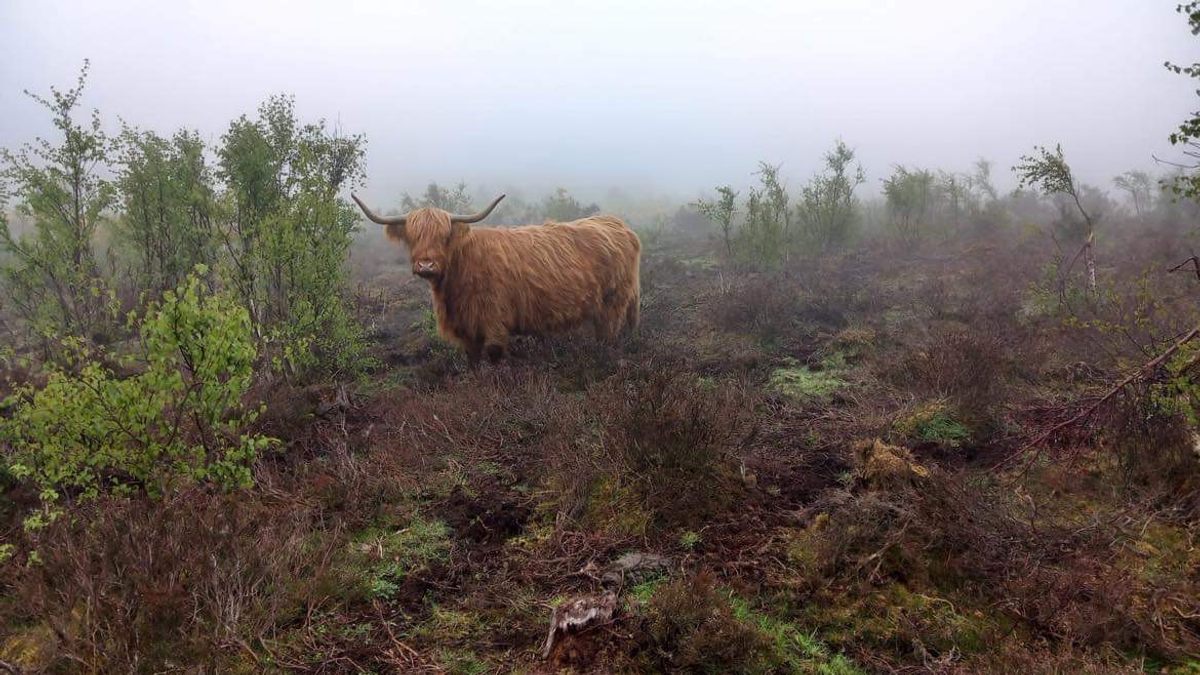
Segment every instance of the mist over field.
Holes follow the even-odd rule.
[[[749,183],[757,160],[783,164],[785,177],[802,181],[819,167],[821,154],[839,136],[859,152],[873,194],[894,163],[965,170],[980,156],[996,162],[1001,188],[1013,187],[1008,168],[1031,145],[1062,141],[1082,181],[1104,186],[1122,170],[1155,168],[1152,155],[1171,157],[1163,132],[1189,110],[1194,96],[1160,65],[1193,56],[1196,45],[1176,24],[1173,1],[1115,0],[1100,2],[871,1],[518,3],[322,2],[102,2],[6,0],[0,10],[0,145],[12,146],[48,129],[39,109],[19,91],[70,80],[85,56],[94,64],[87,104],[150,129],[197,128],[208,141],[218,137],[230,119],[253,110],[269,93],[292,92],[304,118],[322,117],[368,139],[366,197],[389,203],[433,180],[537,195],[561,186],[601,203],[610,189],[688,199],[722,181]]]
[[[1198,675],[1200,634],[1200,0],[810,2],[161,2],[0,0],[0,673],[605,673]]]

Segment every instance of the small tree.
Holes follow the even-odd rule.
[[[953,232],[958,232],[961,227],[962,215],[970,199],[969,184],[969,178],[965,178],[953,172],[939,170],[936,188],[937,201],[943,208],[946,223]]]
[[[793,243],[792,222],[792,212],[789,204],[790,198],[779,177],[780,166],[760,161],[760,168],[756,175],[760,175],[763,219],[770,226],[773,237],[778,240],[784,260],[788,258],[788,250]]]
[[[1182,146],[1182,153],[1187,159],[1182,163],[1170,162],[1183,170],[1166,184],[1176,195],[1195,200],[1200,200],[1200,111],[1195,111],[1168,137],[1172,145]],[[1178,4],[1175,11],[1186,16],[1192,35],[1200,35],[1200,0]],[[1177,74],[1185,75],[1193,79],[1200,79],[1200,61],[1189,65],[1178,65],[1168,61],[1163,63],[1167,69]],[[1196,92],[1200,96],[1200,88]]]
[[[51,113],[53,124],[63,137],[57,144],[41,138],[19,150],[0,150],[6,192],[18,199],[18,212],[33,221],[33,231],[26,236],[14,236],[5,223],[0,223],[0,248],[9,256],[2,270],[14,308],[36,329],[44,333],[90,335],[103,316],[98,298],[103,288],[93,246],[97,227],[105,211],[115,201],[112,185],[98,174],[106,163],[109,141],[102,129],[99,114],[94,110],[88,122],[78,122],[73,115],[79,106],[89,67],[86,60],[74,88],[62,92],[52,86],[50,98],[24,92]]]
[[[1129,194],[1132,203],[1138,218],[1142,218],[1144,210],[1149,210],[1152,206],[1153,194],[1152,187],[1153,183],[1149,175],[1142,171],[1130,170],[1113,179],[1114,185]]]
[[[1093,247],[1095,231],[1094,219],[1085,209],[1080,199],[1080,193],[1069,165],[1066,161],[1061,146],[1058,145],[1053,153],[1040,146],[1035,146],[1035,155],[1021,156],[1021,162],[1013,169],[1018,175],[1020,188],[1028,186],[1041,190],[1045,195],[1064,195],[1073,203],[1084,222],[1086,229],[1083,243],[1077,258],[1082,255],[1086,266],[1088,290],[1094,294],[1097,289],[1096,271]],[[1073,264],[1068,265],[1067,274]]]
[[[737,211],[736,202],[738,194],[728,185],[716,187],[718,198],[712,202],[701,199],[694,203],[695,208],[708,219],[720,227],[727,255],[732,258],[733,254],[733,227],[734,217]]]
[[[996,201],[1000,198],[998,192],[994,186],[992,179],[992,163],[986,159],[980,158],[975,162],[974,171],[970,179],[972,187],[979,190],[987,201]]]
[[[552,194],[546,197],[541,204],[544,217],[552,221],[565,222],[583,218],[598,213],[600,209],[598,205],[594,203],[584,206],[564,188],[560,187]]]
[[[414,198],[406,193],[402,199],[402,208],[407,212],[420,208],[437,208],[453,213],[466,212],[470,210],[471,200],[467,193],[467,185],[462,181],[452,188],[445,188],[434,182],[430,182],[423,195]]]
[[[935,177],[929,170],[910,170],[903,166],[897,166],[889,177],[883,181],[883,191],[886,199],[891,225],[901,239],[909,242],[916,241],[921,235],[921,229],[927,222],[934,198]]]
[[[211,171],[205,162],[203,142],[195,132],[181,131],[169,139],[152,132],[145,132],[125,126],[118,140],[117,184],[123,212],[113,225],[117,240],[135,256],[134,287],[159,293],[177,286],[196,264],[212,264],[216,257],[216,241],[213,233],[216,201]]]
[[[855,151],[839,140],[833,149],[825,154],[825,170],[817,174],[802,189],[797,209],[798,222],[806,237],[820,249],[824,250],[846,243],[858,222],[858,204],[854,194],[857,187],[865,182],[865,175],[861,165],[855,164]]]

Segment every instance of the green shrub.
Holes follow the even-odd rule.
[[[41,492],[44,502],[54,502],[65,492],[86,499],[108,489],[142,489],[157,496],[180,482],[203,481],[228,488],[248,485],[252,480],[250,465],[271,439],[245,431],[258,413],[244,409],[243,400],[253,378],[256,353],[247,312],[227,295],[205,293],[199,274],[193,274],[175,291],[166,292],[160,305],[152,306],[140,324],[140,353],[114,358],[122,370],[136,373],[122,377],[97,356],[80,350],[84,358],[77,370],[54,369],[40,388],[27,383],[5,401],[13,414],[0,423],[0,436],[5,446],[5,463],[12,476],[31,481]]]
[[[168,139],[156,133],[125,126],[118,138],[117,188],[123,213],[113,221],[114,243],[119,245],[118,256],[128,257],[130,283],[157,295],[180,284],[196,264],[211,264],[218,256],[215,230],[216,193],[211,169],[205,159],[206,145],[196,132],[181,130]]]
[[[242,116],[231,124],[217,151],[217,175],[225,184],[220,228],[225,244],[225,275],[249,311],[256,336],[262,337],[274,365],[298,372],[316,368],[333,374],[361,367],[366,345],[360,328],[347,311],[345,265],[358,213],[338,192],[361,178],[364,141],[361,136],[342,137],[328,129],[323,121],[305,124],[296,118],[293,98],[275,95],[259,107],[257,120]]]

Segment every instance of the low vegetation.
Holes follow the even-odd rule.
[[[876,672],[1197,672],[1200,649],[1200,461],[1197,456],[1200,264],[1179,266],[1197,243],[1194,173],[1154,190],[1136,175],[1122,177],[1123,204],[1075,181],[1065,152],[1036,150],[1018,169],[1039,191],[998,192],[986,161],[965,172],[893,167],[876,203],[857,192],[865,177],[851,146],[837,142],[821,170],[796,192],[773,164],[760,165],[753,189],[718,188],[715,198],[644,221],[641,329],[615,348],[584,335],[514,340],[511,361],[475,371],[433,331],[426,285],[380,251],[380,232],[353,233],[356,218],[341,194],[362,177],[363,142],[297,119],[289,98],[272,98],[207,149],[191,131],[165,137],[128,128],[110,140],[100,122],[76,124],[79,88],[45,100],[64,139],[0,155],[13,204],[0,237],[6,296],[0,314],[10,341],[0,349],[0,663],[23,672],[806,672],[836,674]],[[506,204],[505,221],[579,217],[598,208],[565,192]],[[578,599],[611,609],[609,616],[557,637],[544,654],[552,612]],[[434,204],[467,212],[477,200],[468,188],[433,185],[397,207]],[[106,174],[73,171],[101,160],[116,170]],[[1176,137],[1191,144],[1194,119]]]

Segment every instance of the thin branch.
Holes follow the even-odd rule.
[[[1087,420],[1106,403],[1131,384],[1150,376],[1181,348],[1200,334],[1200,324],[1187,333],[1171,347],[1139,368],[1105,393],[1102,397],[1080,412],[1067,420],[1052,427],[1024,445],[1015,453],[995,466],[997,470],[1034,447],[1040,445],[1061,431]]]
[[[1168,270],[1168,273],[1173,273],[1185,267],[1190,263],[1193,265],[1195,276],[1200,280],[1200,257],[1193,255],[1182,262],[1178,265]]]

